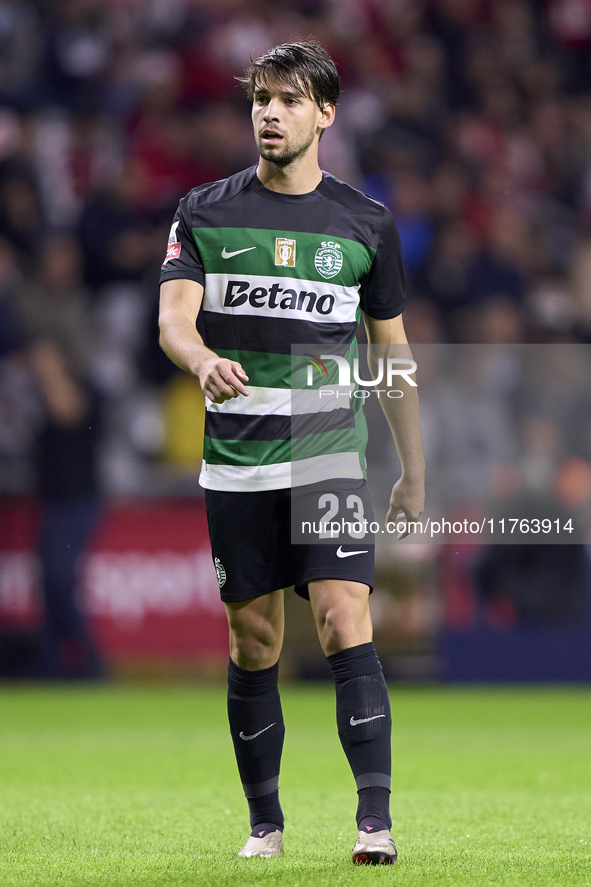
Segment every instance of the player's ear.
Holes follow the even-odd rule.
[[[320,110],[321,118],[319,122],[319,126],[322,130],[326,129],[331,126],[334,121],[336,110],[335,105],[330,103],[325,103],[324,107]]]

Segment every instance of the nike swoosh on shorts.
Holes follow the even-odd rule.
[[[338,558],[345,558],[361,554],[368,553],[368,550],[353,551],[349,552],[345,552],[342,550],[342,546],[339,546],[336,553]]]

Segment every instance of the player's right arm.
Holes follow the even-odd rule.
[[[161,284],[159,317],[160,345],[169,358],[181,369],[196,376],[205,395],[213,402],[220,403],[240,395],[248,396],[249,392],[243,383],[248,381],[248,377],[239,362],[222,358],[206,346],[196,328],[196,319],[202,302],[204,289],[202,285],[189,279],[178,278],[165,281]]]

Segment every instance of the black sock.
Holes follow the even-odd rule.
[[[265,837],[267,834],[280,830],[278,824],[269,822],[261,822],[253,826],[251,832],[251,836],[261,838]]]
[[[230,658],[228,669],[228,716],[240,777],[249,806],[251,826],[255,835],[255,826],[259,825],[268,831],[271,823],[283,830],[284,821],[278,794],[279,770],[285,730],[277,682],[278,678],[278,664],[264,670],[250,671],[240,668]]]
[[[387,828],[391,827],[389,808],[391,762],[391,716],[388,692],[380,663],[372,642],[343,650],[327,657],[336,686],[337,723],[340,740],[354,775],[358,792],[357,824],[369,818],[371,828],[380,823]]]
[[[389,812],[389,806],[390,794],[389,790],[380,786],[371,786],[358,791],[358,806],[356,818],[358,827],[368,832],[381,830],[392,827]]]

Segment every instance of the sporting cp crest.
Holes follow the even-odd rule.
[[[226,572],[223,566],[218,558],[214,558],[214,563],[217,576],[218,583],[220,588],[222,588],[226,581]]]
[[[296,239],[276,238],[275,261],[275,265],[287,267],[295,267],[296,253]]]
[[[316,270],[323,278],[329,279],[335,276],[341,271],[343,264],[343,257],[340,246],[338,243],[332,241],[322,242],[321,247],[316,252],[314,262]]]

